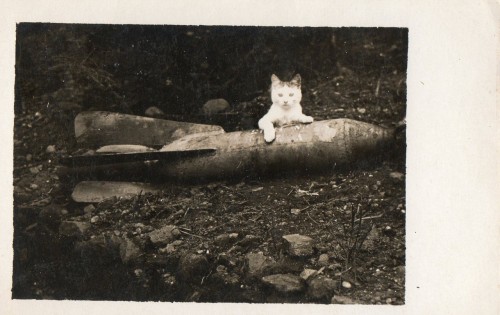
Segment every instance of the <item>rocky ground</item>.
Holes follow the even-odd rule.
[[[79,204],[70,199],[71,190],[78,179],[68,181],[58,177],[57,170],[61,158],[77,150],[72,123],[75,115],[81,110],[104,109],[144,115],[144,109],[137,97],[144,91],[129,94],[136,97],[125,108],[120,101],[123,86],[130,86],[132,80],[145,80],[140,74],[130,78],[96,62],[105,59],[102,55],[91,64],[93,51],[80,62],[86,72],[73,70],[75,66],[46,70],[50,78],[45,81],[29,72],[43,71],[44,59],[33,52],[41,45],[44,32],[66,38],[69,44],[54,59],[63,65],[77,56],[75,45],[96,33],[82,31],[79,36],[64,27],[40,31],[17,41],[27,45],[26,54],[31,53],[30,62],[18,58],[14,153],[14,259],[13,298],[216,302],[405,304],[405,138],[403,132],[390,150],[370,161],[319,174],[295,175],[282,174],[271,178],[248,177],[210,183],[184,185],[164,183],[162,193],[141,195],[133,198],[116,198],[93,204]],[[327,71],[320,67],[303,68],[303,111],[317,120],[346,117],[389,127],[395,126],[405,115],[406,87],[406,41],[398,31],[343,31],[318,42],[324,32],[312,37],[311,47],[330,47],[337,59]],[[229,112],[218,118],[208,118],[198,114],[210,94],[199,96],[196,111],[161,109],[163,117],[222,124],[227,131],[254,128],[256,121],[270,104],[266,90],[253,87],[240,101],[228,94]],[[214,76],[210,63],[198,62],[191,65],[193,73],[199,70],[210,78]],[[209,42],[211,37],[199,30],[188,36]],[[63,82],[47,90],[53,74]],[[260,67],[265,68],[268,51],[263,48]],[[228,82],[238,71],[228,66]],[[118,48],[105,56],[125,54]],[[115,95],[94,101],[107,91]],[[259,62],[252,51],[244,55]],[[177,82],[173,74],[167,86]],[[44,47],[51,47],[50,37]],[[261,48],[271,44],[260,42]]]

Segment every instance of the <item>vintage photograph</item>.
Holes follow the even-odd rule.
[[[291,303],[404,305],[406,288],[406,129],[408,29],[383,27],[302,27],[23,23],[16,27],[14,130],[13,212],[14,224],[12,299],[192,302],[225,303]]]

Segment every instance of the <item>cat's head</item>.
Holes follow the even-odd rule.
[[[301,78],[299,74],[295,75],[292,80],[288,82],[281,81],[274,73],[271,78],[272,83],[271,88],[271,96],[273,104],[277,104],[284,109],[288,109],[300,104],[302,96],[301,89]]]

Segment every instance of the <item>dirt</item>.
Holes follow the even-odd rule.
[[[313,269],[336,281],[335,296],[360,304],[405,304],[405,136],[403,130],[393,147],[383,154],[350,166],[307,175],[281,174],[269,178],[249,177],[202,184],[164,184],[162,193],[103,201],[90,207],[71,201],[70,194],[78,179],[63,180],[57,176],[58,160],[79,149],[74,138],[73,119],[79,111],[95,109],[143,115],[148,106],[157,106],[165,112],[165,117],[188,121],[219,123],[228,131],[252,129],[270,104],[267,88],[272,72],[286,79],[295,71],[303,75],[303,112],[319,120],[346,117],[388,127],[395,127],[405,116],[407,31],[397,29],[358,29],[242,28],[51,25],[22,24],[18,29],[14,147],[14,253],[13,298],[45,299],[138,300],[217,302],[288,303],[330,303],[331,296],[318,299],[307,293],[282,294],[264,284],[260,277],[248,276],[248,254],[259,252],[277,262],[265,274],[299,274],[305,269]],[[283,235],[300,234],[314,239],[313,253],[298,259],[289,255]],[[209,98],[226,98],[231,105],[230,115],[208,118],[200,115],[202,106]],[[168,225],[177,227],[175,237],[161,244],[151,243],[150,233]],[[62,221],[85,222],[87,227],[80,233],[61,235],[60,228]],[[124,260],[124,239],[132,241]]]

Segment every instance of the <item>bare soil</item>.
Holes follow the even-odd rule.
[[[305,294],[281,294],[263,284],[260,278],[248,277],[248,253],[260,252],[276,261],[273,272],[299,275],[305,269],[313,269],[338,282],[334,295],[350,298],[352,303],[373,304],[405,304],[405,135],[403,130],[393,147],[383,154],[342,168],[331,167],[319,174],[280,174],[267,178],[251,176],[210,183],[179,184],[166,181],[161,194],[143,195],[129,199],[111,199],[89,207],[71,201],[71,190],[78,179],[64,181],[57,176],[58,159],[80,149],[74,140],[73,119],[82,110],[104,110],[143,115],[146,108],[156,106],[164,111],[164,118],[220,124],[228,131],[256,128],[256,123],[270,105],[267,89],[272,72],[287,80],[295,71],[303,75],[303,111],[318,120],[346,117],[392,128],[404,118],[406,109],[406,77],[407,31],[400,29],[265,28],[124,26],[22,24],[18,27],[14,145],[14,253],[13,298],[30,299],[150,300],[173,301],[276,303],[330,303],[330,299],[317,299]],[[287,254],[282,235],[304,234],[314,239],[314,254],[302,259],[295,259]],[[201,107],[209,98],[226,98],[232,106],[229,114],[209,118],[201,115]],[[166,225],[176,225],[180,234],[169,244],[152,244],[147,234]],[[125,264],[113,243],[116,238],[133,240],[141,254]],[[76,238],[60,235],[60,223],[69,220],[89,223],[89,228]],[[186,260],[187,254],[198,255],[204,264]],[[326,263],[318,258],[323,254],[329,255]]]

